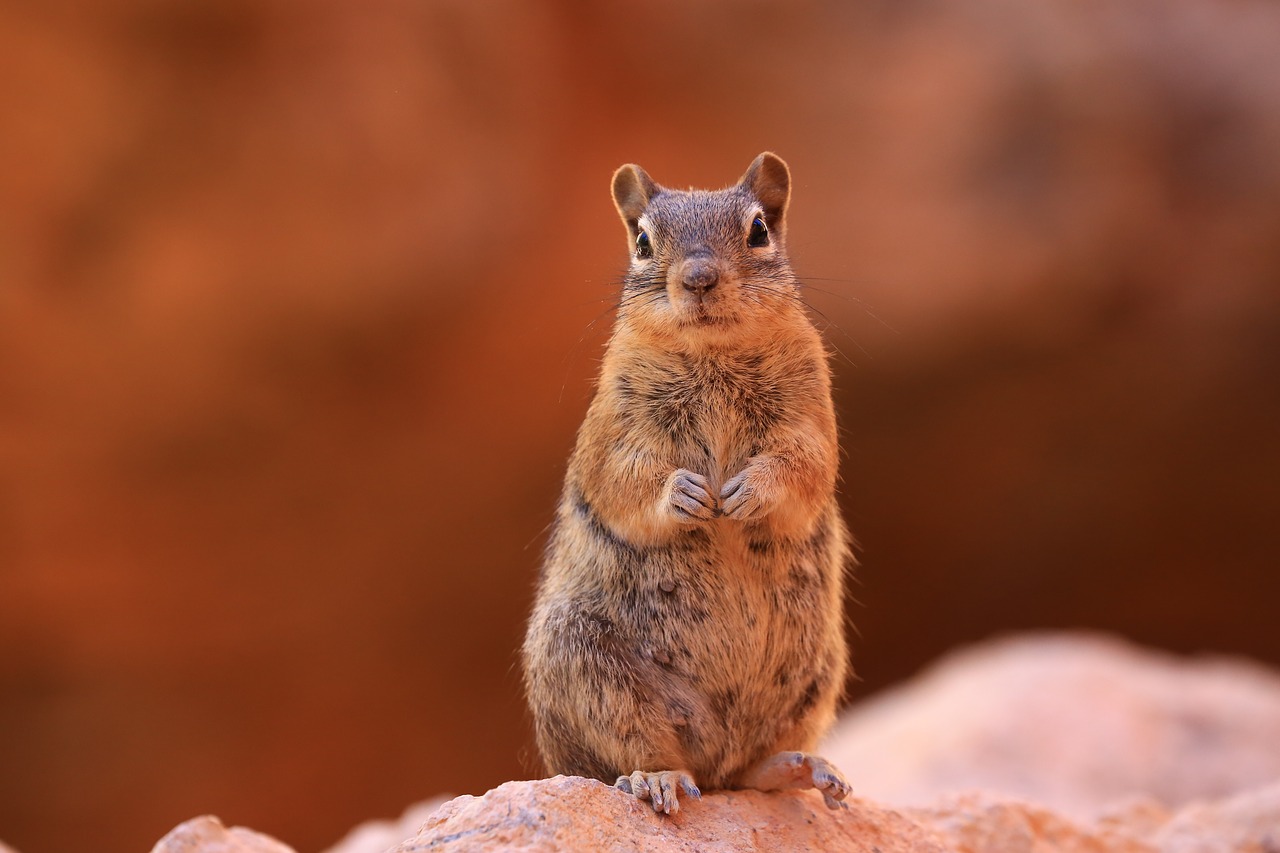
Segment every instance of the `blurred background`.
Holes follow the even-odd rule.
[[[1230,652],[1278,664],[1280,464],[1280,8],[1267,0],[1044,0],[604,3],[435,0],[300,3],[281,0],[0,3],[0,816],[0,837],[25,853],[142,851],[182,819],[210,812],[316,851],[357,823],[439,793],[471,793],[537,774],[515,656],[566,458],[589,397],[627,247],[607,190],[614,167],[636,161],[669,186],[727,186],[766,148],[787,158],[795,175],[789,250],[835,353],[847,515],[862,549],[849,605],[858,698],[908,675],[953,645],[1021,627],[1097,627],[1172,650]]]

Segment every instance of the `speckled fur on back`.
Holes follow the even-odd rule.
[[[596,777],[608,782],[637,770],[684,769],[705,788],[737,788],[768,757],[786,750],[810,751],[832,721],[847,667],[842,624],[842,579],[849,560],[849,538],[834,497],[838,452],[827,353],[803,306],[783,247],[790,175],[780,158],[763,153],[735,187],[716,192],[671,190],[655,184],[638,166],[623,166],[614,177],[614,196],[626,227],[633,257],[595,394],[573,451],[524,646],[526,684],[540,750],[550,772]]]

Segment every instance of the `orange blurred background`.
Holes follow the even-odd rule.
[[[667,185],[726,186],[765,148],[779,152],[794,170],[790,252],[833,347],[846,454],[844,497],[862,559],[850,604],[858,697],[907,675],[952,645],[1018,627],[1099,627],[1175,650],[1241,653],[1279,664],[1277,538],[1280,468],[1280,9],[1267,0],[746,2],[611,4],[382,0],[360,3],[222,0],[46,2],[0,6],[0,584],[0,837],[25,853],[142,851],[182,819],[210,812],[316,851],[357,823],[438,793],[472,793],[539,772],[526,722],[516,657],[541,546],[608,325],[627,246],[607,191],[612,169],[634,160]]]

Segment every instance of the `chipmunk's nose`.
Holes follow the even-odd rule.
[[[719,282],[719,272],[717,267],[710,259],[702,258],[690,258],[685,264],[682,277],[682,284],[685,289],[696,294],[702,294],[711,289]]]

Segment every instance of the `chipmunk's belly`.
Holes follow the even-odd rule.
[[[821,599],[825,568],[816,562],[823,556],[796,543],[782,543],[752,537],[749,527],[719,519],[706,527],[703,533],[678,541],[669,555],[656,555],[648,567],[658,579],[659,594],[647,638],[655,657],[672,676],[674,714],[695,771],[710,784],[721,784],[772,748],[781,730],[813,702],[806,698],[823,643],[829,637]]]

